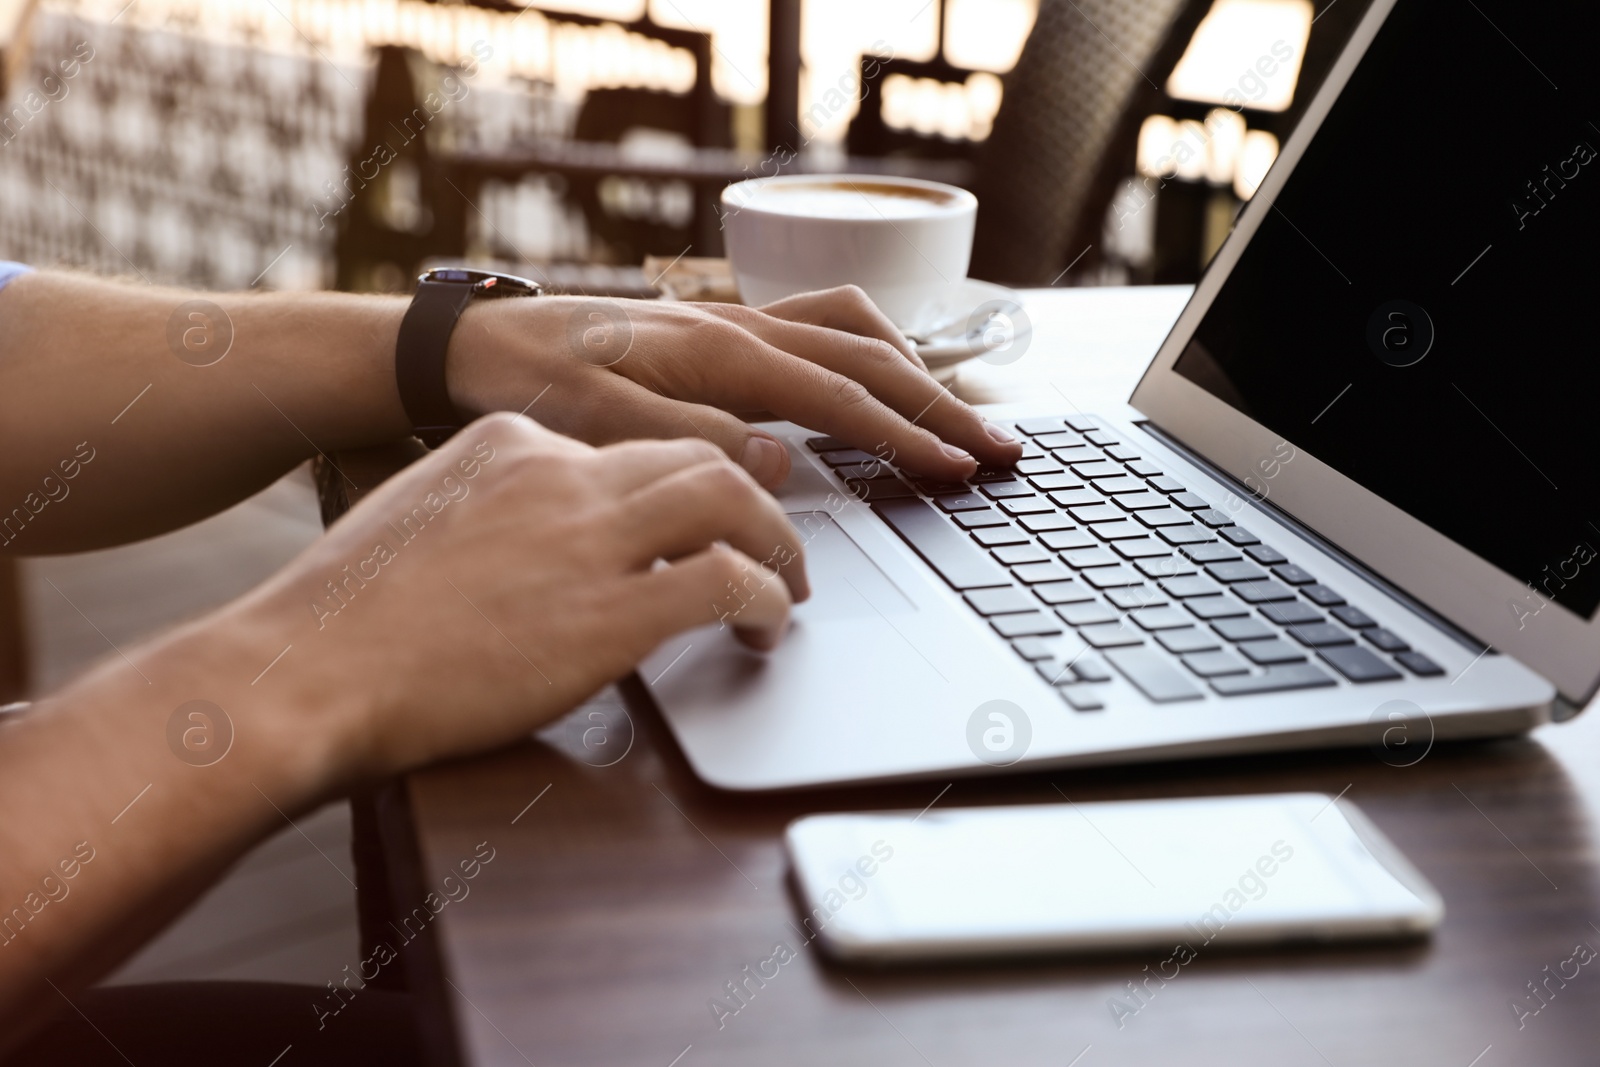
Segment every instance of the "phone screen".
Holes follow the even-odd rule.
[[[1357,811],[1316,793],[1263,796],[963,809],[912,814],[818,816],[795,823],[788,835],[811,931],[837,953],[890,956],[1169,946],[1178,938],[1196,950],[1209,943],[1420,932],[1438,921],[1438,897]]]

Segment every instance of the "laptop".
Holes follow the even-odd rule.
[[[1122,411],[1083,414],[1042,407],[986,410],[1028,443],[1023,461],[956,486],[920,480],[875,457],[788,423],[766,425],[790,446],[795,472],[779,496],[804,541],[815,593],[776,652],[756,655],[715,625],[667,641],[638,671],[696,773],[718,788],[760,790],[1360,744],[1394,766],[1417,761],[1439,740],[1514,734],[1581,709],[1600,683],[1600,452],[1590,435],[1600,377],[1593,331],[1593,249],[1600,246],[1600,72],[1591,61],[1600,15],[1591,5],[1526,5],[1503,0],[1375,0]]]

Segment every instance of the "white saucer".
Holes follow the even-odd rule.
[[[969,278],[961,282],[932,318],[930,330],[906,332],[912,339],[917,352],[937,380],[946,381],[953,377],[958,364],[1005,346],[1025,345],[1031,332],[1031,324],[1023,311],[1022,299],[1016,291],[996,284]]]

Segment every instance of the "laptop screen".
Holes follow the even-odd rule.
[[[1600,68],[1592,54],[1600,35],[1600,8],[1590,4],[1534,4],[1504,0],[1399,0],[1175,364],[1177,373],[1487,561],[1587,619],[1600,605],[1600,307]]]

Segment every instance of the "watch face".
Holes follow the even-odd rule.
[[[464,268],[437,268],[425,271],[417,281],[473,286],[484,296],[512,296],[535,295],[543,290],[539,283],[516,276],[504,273]]]

